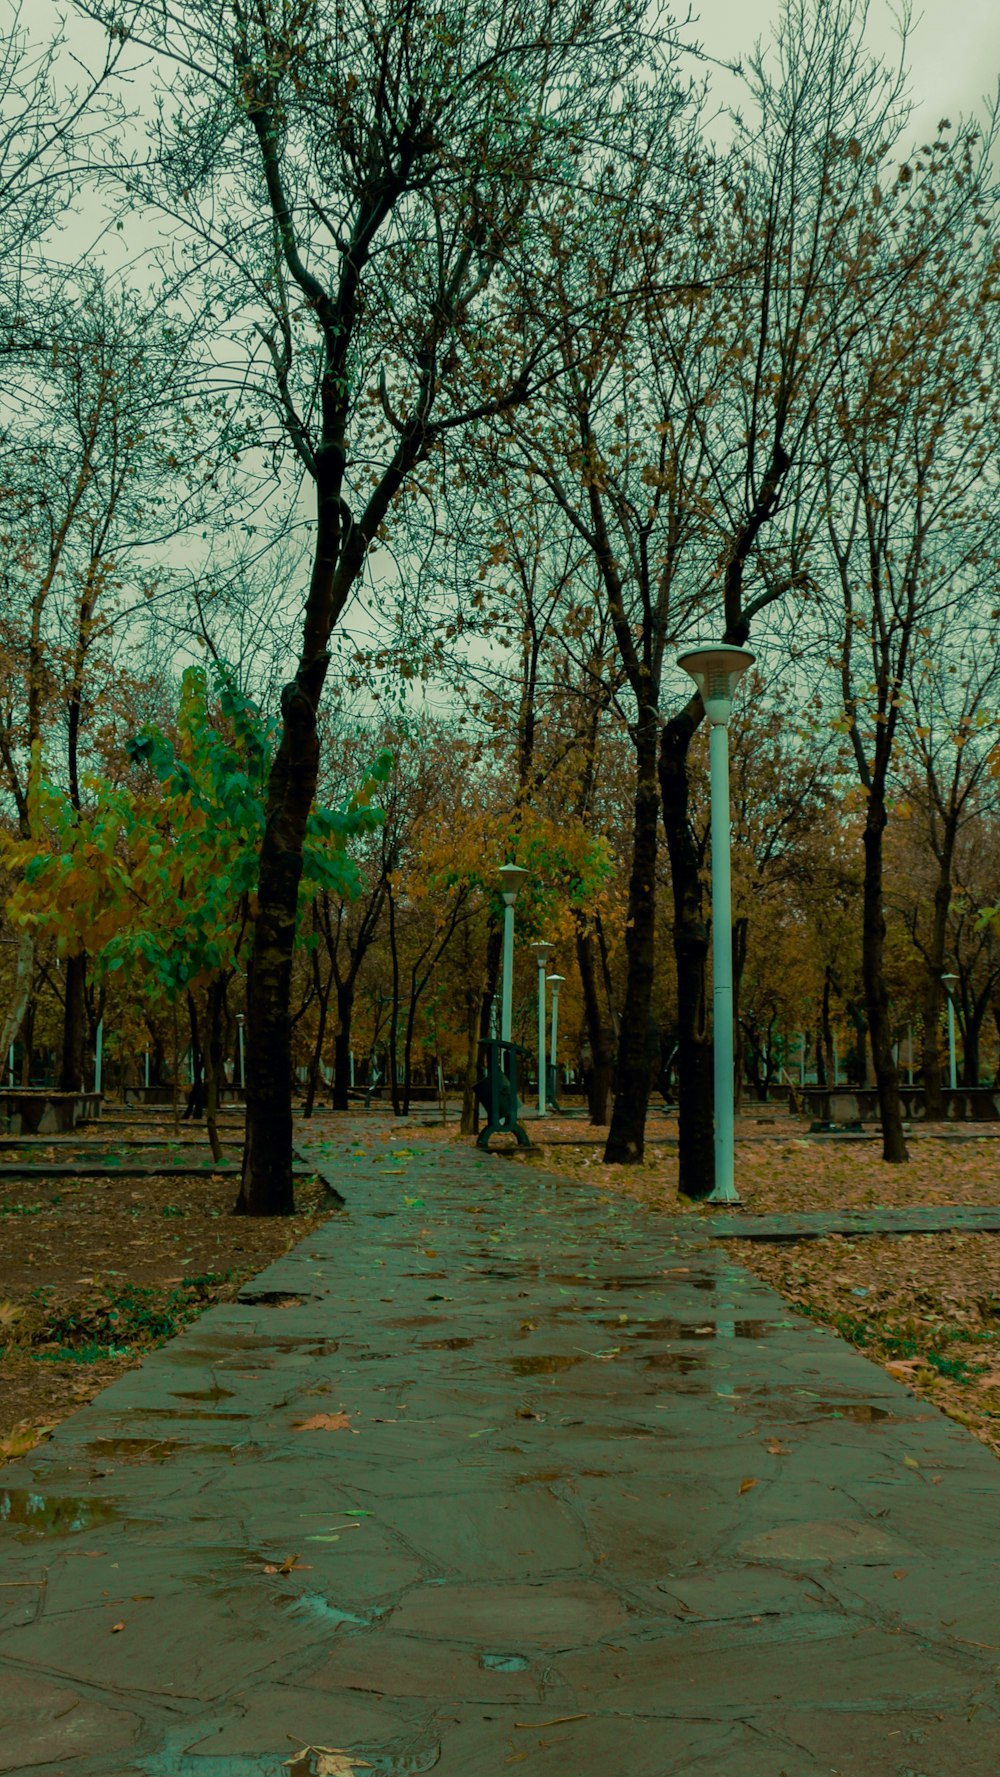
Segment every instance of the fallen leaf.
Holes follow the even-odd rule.
[[[743,1495],[759,1484],[760,1477],[745,1477],[741,1482],[738,1490],[740,1495]]]
[[[903,1459],[904,1465],[914,1470],[918,1470],[922,1467],[918,1460],[906,1454]]]
[[[903,1580],[907,1575],[907,1570],[903,1569],[899,1569],[893,1571],[893,1578],[896,1580]]]
[[[330,1414],[322,1413],[314,1414],[304,1421],[295,1423],[294,1429],[301,1431],[324,1430],[349,1430],[358,1435],[350,1421],[350,1416],[344,1411]]]
[[[767,1441],[766,1447],[767,1453],[773,1455],[777,1455],[790,1453],[788,1447],[783,1444],[779,1438],[773,1438]]]
[[[126,1621],[122,1620],[112,1625],[111,1633],[118,1633],[124,1630]]]
[[[306,1745],[292,1758],[283,1762],[290,1772],[290,1777],[352,1777],[353,1772],[360,1769],[373,1769],[370,1763],[338,1749]]]

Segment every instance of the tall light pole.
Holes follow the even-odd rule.
[[[734,1067],[729,767],[728,726],[736,684],[755,658],[749,650],[723,643],[696,647],[679,656],[678,665],[694,679],[700,693],[710,727],[710,776],[711,798],[713,1014],[715,1169],[710,1202],[739,1203],[734,1177]]]
[[[504,917],[502,964],[501,1027],[500,1037],[503,1042],[511,1042],[512,1017],[514,906],[518,892],[527,874],[527,870],[512,863],[502,865],[499,873],[505,910]]]
[[[538,969],[537,992],[538,1052],[538,1116],[546,1115],[546,996],[545,991],[546,969],[554,947],[548,941],[537,941],[531,945]]]
[[[954,988],[960,978],[956,973],[943,973],[941,979],[947,993],[947,1007],[949,1054],[949,1088],[954,1092],[957,1088],[956,1045],[954,999]]]
[[[239,1084],[241,1089],[245,1089],[244,1027],[245,1014],[237,1014],[236,1019],[238,1031],[239,1073],[240,1073]]]
[[[557,1049],[558,1031],[558,1009],[559,989],[565,979],[556,972],[547,978],[552,991],[550,1050],[554,1076],[554,1095],[557,1103],[558,1097],[558,1081],[557,1077],[558,1053]]]

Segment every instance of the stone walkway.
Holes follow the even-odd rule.
[[[464,1150],[347,1147],[343,1135],[314,1152],[349,1206],[246,1288],[242,1303],[214,1309],[1,1475],[0,1771],[44,1777],[299,1777],[316,1772],[498,1777],[509,1768],[542,1777],[995,1777],[1000,1726],[1000,1467],[986,1449],[831,1335],[790,1316],[780,1299],[710,1246],[648,1211]],[[321,1760],[305,1746],[336,1748],[353,1758]]]
[[[882,1208],[836,1211],[755,1213],[714,1211],[707,1213],[663,1218],[661,1224],[672,1237],[702,1239],[741,1239],[786,1242],[820,1238],[836,1234],[851,1237],[922,1234],[949,1232],[970,1233],[1000,1231],[1000,1207],[973,1205],[926,1205],[903,1208]]]

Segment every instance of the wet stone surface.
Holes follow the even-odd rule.
[[[533,1777],[831,1777],[995,1777],[998,1733],[1000,1467],[981,1445],[728,1261],[698,1217],[678,1222],[470,1151],[371,1146],[363,1122],[314,1151],[348,1209],[63,1425],[50,1442],[3,1471],[0,1493],[0,1771],[50,1777],[284,1777],[297,1746],[336,1746],[385,1776],[489,1777],[520,1764]]]

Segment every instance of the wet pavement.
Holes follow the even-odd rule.
[[[998,1760],[1000,1466],[983,1446],[834,1337],[802,1320],[689,1225],[472,1151],[348,1144],[342,1135],[313,1152],[349,1206],[244,1289],[242,1302],[216,1308],[63,1425],[48,1443],[0,1473],[0,1771],[54,1777],[307,1777],[323,1766],[305,1747],[338,1748],[382,1776],[490,1777],[520,1766],[531,1777],[994,1777]]]
[[[768,1241],[796,1241],[840,1235],[847,1238],[956,1232],[968,1233],[1000,1231],[1000,1207],[973,1205],[920,1205],[908,1207],[755,1214],[740,1210],[729,1213],[719,1210],[665,1218],[663,1224],[672,1236],[683,1237],[689,1234],[696,1239],[742,1239]]]

